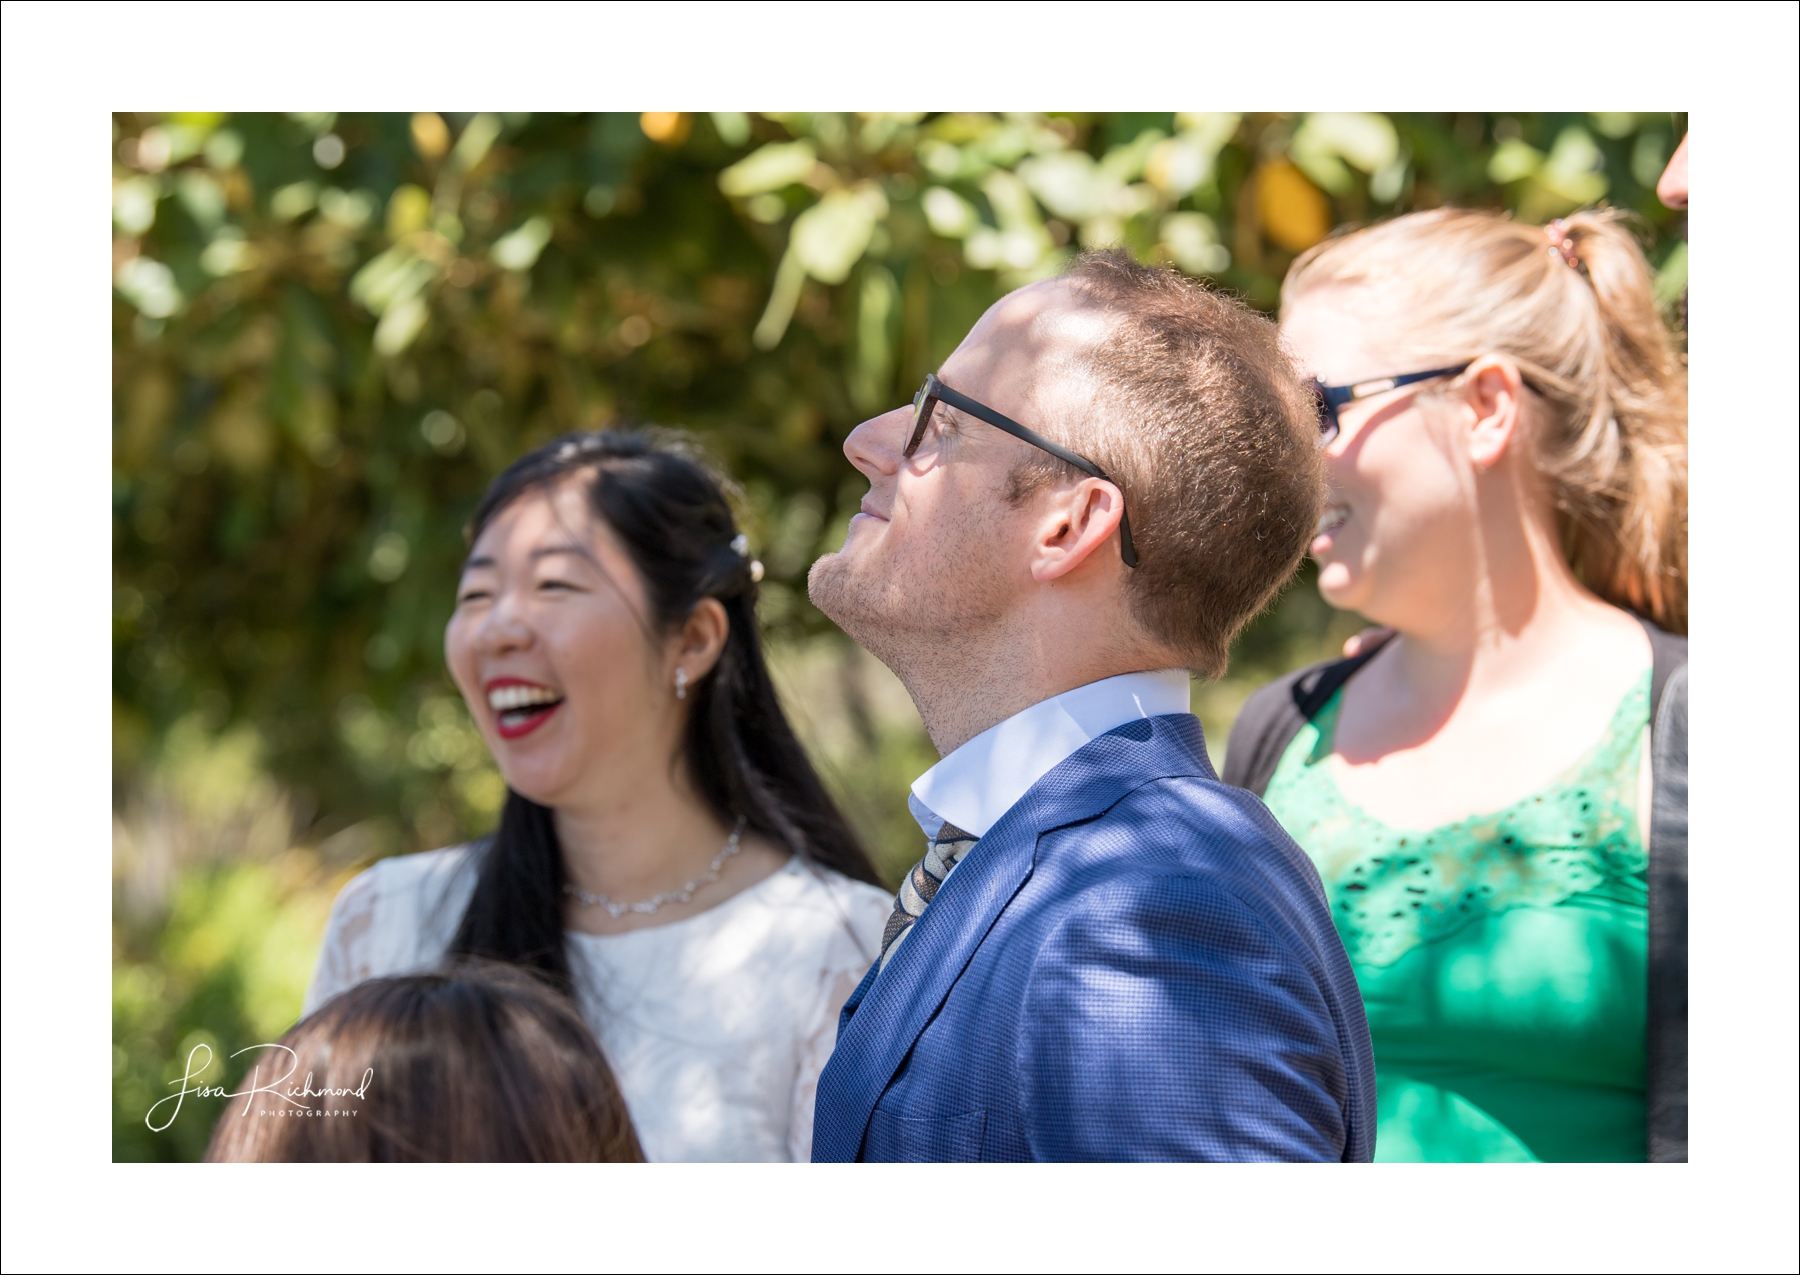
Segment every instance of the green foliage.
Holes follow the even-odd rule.
[[[745,487],[751,536],[771,567],[765,615],[777,639],[802,640],[830,627],[804,600],[804,569],[837,535],[863,488],[838,446],[862,416],[903,400],[1004,288],[1055,271],[1077,247],[1122,243],[1271,305],[1290,254],[1334,224],[1447,201],[1504,205],[1543,217],[1604,196],[1670,227],[1650,190],[1680,124],[1670,116],[813,115],[121,116],[115,121],[115,682],[123,772],[185,715],[256,726],[272,770],[340,822],[384,816],[393,847],[441,842],[490,819],[498,792],[442,676],[440,642],[467,516],[488,478],[523,449],[563,431],[645,420],[693,428]]]
[[[260,740],[244,726],[214,736],[192,715],[177,722],[163,742],[161,764],[153,775],[140,776],[115,816],[113,996],[114,1159],[121,1160],[196,1160],[224,1103],[217,1099],[185,1098],[177,1116],[172,1103],[157,1111],[154,1130],[145,1121],[154,1104],[177,1093],[190,1056],[196,1060],[196,1082],[236,1089],[246,1059],[232,1060],[231,1053],[277,1039],[297,1018],[331,900],[369,844],[352,832],[305,849],[291,844],[311,816],[260,771]]]
[[[1686,120],[1666,114],[1522,115],[939,114],[722,114],[703,115],[120,115],[114,118],[114,742],[120,822],[115,997],[117,1156],[192,1158],[206,1131],[149,1135],[140,1118],[194,1032],[237,1049],[291,1021],[332,885],[354,861],[451,842],[489,827],[504,790],[442,668],[441,644],[468,517],[488,480],[521,451],[566,431],[647,421],[693,429],[743,488],[743,520],[768,573],[761,605],[786,697],[829,780],[894,876],[916,857],[904,787],[933,757],[896,684],[846,643],[804,597],[807,565],[841,539],[866,485],[841,456],[842,439],[864,417],[902,402],[1005,289],[1055,272],[1078,248],[1124,244],[1272,309],[1291,257],[1338,226],[1443,203],[1504,207],[1538,220],[1602,199],[1641,213],[1665,301],[1685,290],[1684,219],[1655,203],[1653,185]],[[1329,612],[1304,580],[1239,642],[1230,677],[1195,694],[1216,753],[1242,697],[1263,678],[1333,648],[1358,622]]]

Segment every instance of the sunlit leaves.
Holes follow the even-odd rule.
[[[922,203],[928,223],[933,232],[945,238],[961,239],[967,236],[979,223],[979,215],[971,205],[953,191],[941,186],[932,186],[925,192]]]
[[[1160,226],[1160,240],[1171,258],[1185,271],[1192,274],[1217,274],[1230,265],[1230,253],[1220,242],[1216,225],[1208,215],[1192,211],[1177,211],[1164,216]]]
[[[490,255],[495,264],[506,270],[525,271],[530,269],[552,237],[552,227],[548,218],[538,216],[529,219],[521,226],[496,241],[490,251]]]
[[[1578,124],[1561,128],[1547,154],[1516,137],[1508,138],[1497,147],[1486,169],[1491,180],[1513,186],[1520,218],[1538,222],[1600,200],[1609,190],[1604,155],[1591,134]]]
[[[147,232],[155,222],[157,202],[161,195],[160,183],[148,176],[134,176],[115,183],[112,194],[114,222],[118,230],[125,235],[136,236]]]
[[[870,244],[876,224],[888,214],[888,203],[879,186],[867,181],[850,190],[832,190],[820,202],[796,218],[789,247],[810,276],[828,284],[842,283]]]
[[[347,192],[333,187],[327,187],[318,196],[318,207],[321,215],[336,227],[353,233],[360,232],[370,220],[377,206],[377,202],[371,193],[361,190]]]
[[[140,256],[131,259],[119,267],[115,277],[115,288],[145,316],[152,319],[163,319],[172,315],[182,306],[183,298],[171,269],[163,263]]]
[[[1664,307],[1673,307],[1686,291],[1688,279],[1688,249],[1685,241],[1676,244],[1665,260],[1655,279],[1655,293],[1658,303]]]
[[[1505,140],[1494,150],[1487,164],[1487,174],[1492,181],[1503,184],[1522,180],[1537,171],[1544,158],[1543,153],[1516,136]]]
[[[241,228],[227,226],[220,229],[202,252],[199,259],[202,268],[215,277],[222,277],[249,269],[255,260]]]
[[[887,216],[889,205],[878,184],[864,181],[852,189],[831,190],[816,204],[802,212],[793,225],[788,250],[781,263],[770,302],[756,328],[753,339],[760,348],[771,348],[780,342],[797,304],[802,276],[808,275],[826,284],[841,284],[871,243],[877,223]]]
[[[765,617],[789,639],[826,629],[804,599],[804,569],[842,530],[862,491],[839,446],[858,420],[904,400],[1005,287],[1054,272],[1080,247],[1119,243],[1142,259],[1168,261],[1272,309],[1290,256],[1338,225],[1447,201],[1553,216],[1596,189],[1648,216],[1664,294],[1679,295],[1686,273],[1651,189],[1681,130],[1668,115],[1369,116],[828,113],[683,115],[674,127],[628,116],[422,114],[119,116],[112,144],[116,371],[115,591],[136,601],[115,620],[119,739],[155,739],[205,694],[225,695],[232,715],[268,724],[269,766],[346,814],[394,813],[399,844],[422,845],[476,809],[409,761],[402,734],[366,765],[330,722],[348,694],[397,724],[443,685],[439,647],[464,521],[485,480],[529,445],[561,431],[643,419],[695,428],[728,468],[766,492],[746,515],[789,548],[766,554]],[[335,168],[320,164],[326,137],[343,144]]]
[[[416,231],[424,229],[429,221],[431,206],[430,193],[420,186],[408,183],[398,186],[389,198],[385,216],[385,230],[390,239],[399,240]]]
[[[734,147],[743,145],[750,137],[752,125],[748,114],[741,112],[712,112],[711,118],[715,131],[726,145]]]
[[[830,133],[768,143],[721,174],[720,185],[754,222],[784,220],[790,205],[775,192],[800,188],[802,208],[794,226],[808,216],[806,188],[821,192],[821,205],[879,165],[881,187],[891,199],[915,207],[933,234],[960,243],[964,262],[1010,285],[1055,272],[1072,238],[1089,247],[1122,244],[1197,268],[1223,269],[1230,256],[1215,240],[1205,245],[1196,238],[1201,222],[1170,222],[1176,244],[1165,244],[1158,225],[1186,196],[1214,176],[1217,155],[1239,126],[1238,116],[1200,113],[1163,117],[1175,130],[1149,126],[1097,152],[1077,144],[1079,130],[1067,120],[1038,116],[943,115],[919,125],[916,117],[865,117],[861,130],[845,130],[837,116],[782,116],[787,128]],[[783,259],[756,335],[759,345],[780,341],[805,276],[828,277]],[[892,174],[896,157],[909,159],[926,181]]]
[[[283,221],[294,221],[311,211],[316,204],[317,186],[313,181],[299,181],[276,190],[270,200],[270,212],[277,219]]]
[[[450,157],[451,166],[465,172],[476,167],[486,155],[502,131],[502,124],[498,117],[492,114],[482,113],[473,117],[457,140]]]
[[[404,573],[410,557],[410,547],[404,535],[395,531],[388,531],[377,537],[368,558],[368,570],[371,578],[381,583],[391,583]]]
[[[1214,166],[1219,152],[1237,131],[1241,116],[1234,113],[1180,113],[1175,116],[1176,135],[1157,142],[1145,158],[1144,177],[1154,186],[1172,199],[1180,200],[1214,176]]]
[[[1124,187],[1124,182],[1103,169],[1093,156],[1081,151],[1067,151],[1028,159],[1019,166],[1019,175],[1031,191],[1053,215],[1075,222],[1087,221],[1107,211],[1109,203]]]
[[[1038,207],[1021,177],[1004,169],[995,168],[983,175],[979,187],[995,214],[997,228],[979,226],[965,239],[964,252],[968,263],[980,269],[1002,269],[1017,273],[1028,272],[1043,262],[1054,246]]]
[[[776,191],[800,181],[809,175],[818,161],[816,150],[810,141],[804,139],[791,142],[766,144],[751,155],[727,168],[719,174],[718,183],[721,192],[735,198],[743,198],[762,193]]]
[[[175,190],[184,208],[202,230],[210,232],[218,228],[226,214],[226,198],[222,186],[212,175],[200,169],[190,169],[180,172],[175,181]]]
[[[1384,114],[1331,112],[1308,115],[1294,134],[1288,152],[1291,159],[1314,183],[1336,195],[1348,194],[1355,186],[1351,166],[1370,176],[1391,166],[1399,156],[1399,137],[1393,124]]]
[[[892,271],[879,264],[872,263],[864,267],[858,299],[856,360],[850,378],[851,396],[859,410],[872,413],[882,409],[894,372],[894,331],[901,301],[899,288]]]

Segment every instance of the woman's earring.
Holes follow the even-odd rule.
[[[678,667],[675,674],[675,691],[677,700],[685,700],[687,694],[688,676],[686,668]]]

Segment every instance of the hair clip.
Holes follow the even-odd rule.
[[[749,543],[747,535],[740,533],[734,537],[729,546],[739,557],[748,559],[749,574],[753,583],[758,583],[764,578],[764,571],[763,564],[758,560],[749,558]]]
[[[1559,218],[1548,224],[1543,228],[1549,244],[1549,251],[1560,256],[1566,265],[1573,269],[1580,269],[1582,264],[1576,251],[1566,220]]]

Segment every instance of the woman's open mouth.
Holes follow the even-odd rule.
[[[485,689],[490,707],[496,714],[498,732],[503,739],[517,739],[535,730],[551,717],[565,700],[560,692],[549,687],[515,678],[499,678],[488,682]]]
[[[1326,505],[1316,525],[1314,538],[1309,546],[1309,552],[1315,555],[1321,554],[1329,549],[1333,540],[1333,533],[1347,521],[1350,515],[1348,506],[1340,504]]]

